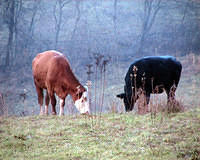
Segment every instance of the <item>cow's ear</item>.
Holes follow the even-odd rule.
[[[125,98],[125,93],[121,93],[121,94],[116,95],[116,97],[121,98],[121,99]]]
[[[80,85],[75,88],[77,89],[75,94],[78,98],[79,100],[81,98],[84,91],[85,91],[87,90],[83,87],[80,87]]]

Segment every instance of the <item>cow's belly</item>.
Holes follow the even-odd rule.
[[[156,85],[152,91],[151,92],[155,94],[159,94],[164,92],[164,86],[162,85]]]
[[[45,89],[47,88],[45,82],[43,80],[39,79],[35,79],[35,82],[38,87]]]
[[[35,75],[34,78],[34,80],[37,86],[41,88],[46,89],[47,88],[46,85],[46,75],[44,75],[38,74],[40,75]]]

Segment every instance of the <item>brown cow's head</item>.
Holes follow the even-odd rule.
[[[75,100],[75,105],[77,109],[78,109],[81,114],[89,114],[90,112],[89,104],[88,99],[88,90],[87,86],[81,87],[82,86],[78,86],[77,89],[77,91],[76,96],[78,97],[76,101]]]

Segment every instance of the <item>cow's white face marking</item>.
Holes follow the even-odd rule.
[[[75,103],[76,108],[78,109],[81,114],[88,113],[89,115],[90,111],[88,99],[88,91],[87,87],[84,86],[86,89],[85,93],[84,91],[80,99],[76,100]]]

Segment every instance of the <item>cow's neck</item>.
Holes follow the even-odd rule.
[[[78,96],[81,96],[77,93],[79,92],[79,93],[83,92],[84,88],[80,83],[76,88],[72,89],[70,89],[70,93],[69,93],[71,96],[74,102],[79,99],[82,98]]]
[[[76,87],[80,85],[80,83],[75,76],[72,71],[71,68],[68,68],[68,72],[65,73],[64,77],[68,77],[63,79],[65,84],[66,85],[70,87],[70,88],[74,90],[75,88],[76,90]]]
[[[67,73],[66,71],[65,77],[68,77],[62,80],[64,80],[65,87],[66,85],[69,90],[69,94],[73,97],[72,98],[74,102],[79,98],[76,96],[79,88],[80,91],[83,91],[84,89],[84,88],[77,79],[70,68],[69,69]]]
[[[67,86],[68,95],[69,94],[70,94],[74,102],[79,98],[81,97],[77,97],[77,94],[79,90],[82,91],[84,90],[84,87],[78,82],[80,81],[67,81],[66,83],[65,81],[65,86]]]

